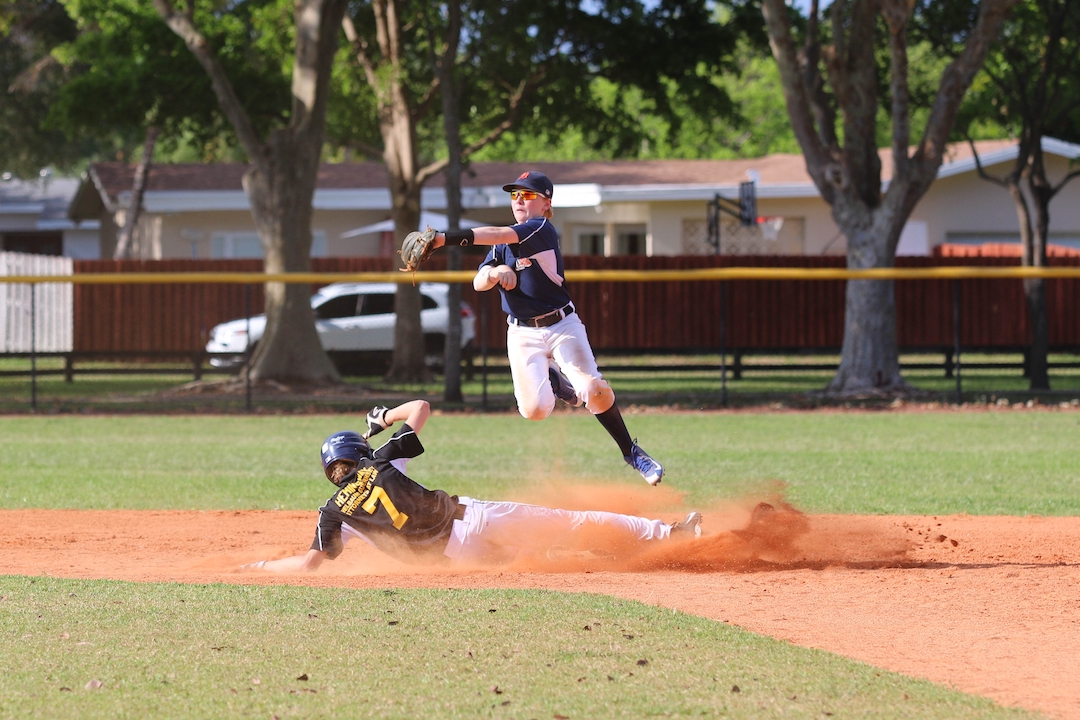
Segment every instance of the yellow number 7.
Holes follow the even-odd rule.
[[[385,491],[382,487],[376,486],[373,489],[369,497],[361,507],[370,514],[374,514],[378,502],[381,501],[391,519],[395,529],[400,530],[409,518],[407,514],[399,512]]]

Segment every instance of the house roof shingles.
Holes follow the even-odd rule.
[[[776,154],[761,158],[728,160],[668,160],[577,162],[485,162],[471,164],[462,178],[464,187],[495,187],[510,182],[526,168],[546,173],[558,184],[590,183],[605,186],[705,184],[714,185],[735,185],[747,179],[747,170],[757,170],[763,183],[790,183],[811,182],[799,155]],[[146,191],[242,191],[242,176],[249,166],[235,163],[213,164],[151,164],[146,187]],[[319,189],[380,189],[388,186],[388,176],[384,166],[376,162],[322,164],[316,184]],[[135,167],[124,163],[96,163],[92,168],[100,184],[113,201],[121,193],[131,191]],[[442,187],[443,175],[435,174],[427,185],[431,187]]]
[[[549,175],[557,185],[590,184],[606,187],[720,186],[733,187],[748,179],[750,171],[756,171],[760,187],[803,185],[813,188],[801,154],[773,154],[759,158],[719,160],[626,160],[575,162],[477,162],[469,166],[461,180],[465,188],[497,188],[515,178],[525,169],[539,170]],[[146,185],[147,192],[220,191],[242,191],[242,177],[249,166],[236,163],[210,164],[156,164],[151,166]],[[376,162],[321,164],[316,187],[321,190],[358,190],[385,189],[388,185],[388,175],[383,164]],[[135,166],[124,163],[108,162],[92,165],[86,186],[92,183],[105,205],[115,207],[119,196],[132,188]],[[976,141],[979,156],[994,154],[1016,145],[1012,140]],[[970,160],[972,152],[967,142],[949,145],[945,164]],[[892,172],[891,150],[881,149],[883,182],[889,180]],[[443,175],[435,174],[427,185],[434,188],[443,186]],[[83,213],[88,208],[80,202],[90,198],[78,198]],[[91,189],[80,188],[80,196]]]

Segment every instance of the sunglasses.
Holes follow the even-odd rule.
[[[524,190],[512,190],[510,194],[511,199],[515,201],[521,199],[528,201],[534,200],[540,197],[544,197],[539,193],[534,191]]]

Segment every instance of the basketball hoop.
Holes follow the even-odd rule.
[[[761,232],[763,240],[771,243],[776,242],[780,231],[784,223],[784,218],[780,216],[769,216],[767,217],[758,217],[757,222]]]

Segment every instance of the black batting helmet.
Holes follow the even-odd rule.
[[[332,480],[329,469],[332,463],[339,460],[350,460],[355,466],[363,458],[371,458],[371,449],[369,443],[359,434],[353,431],[339,431],[329,436],[322,445],[321,450],[322,465],[328,478]]]

